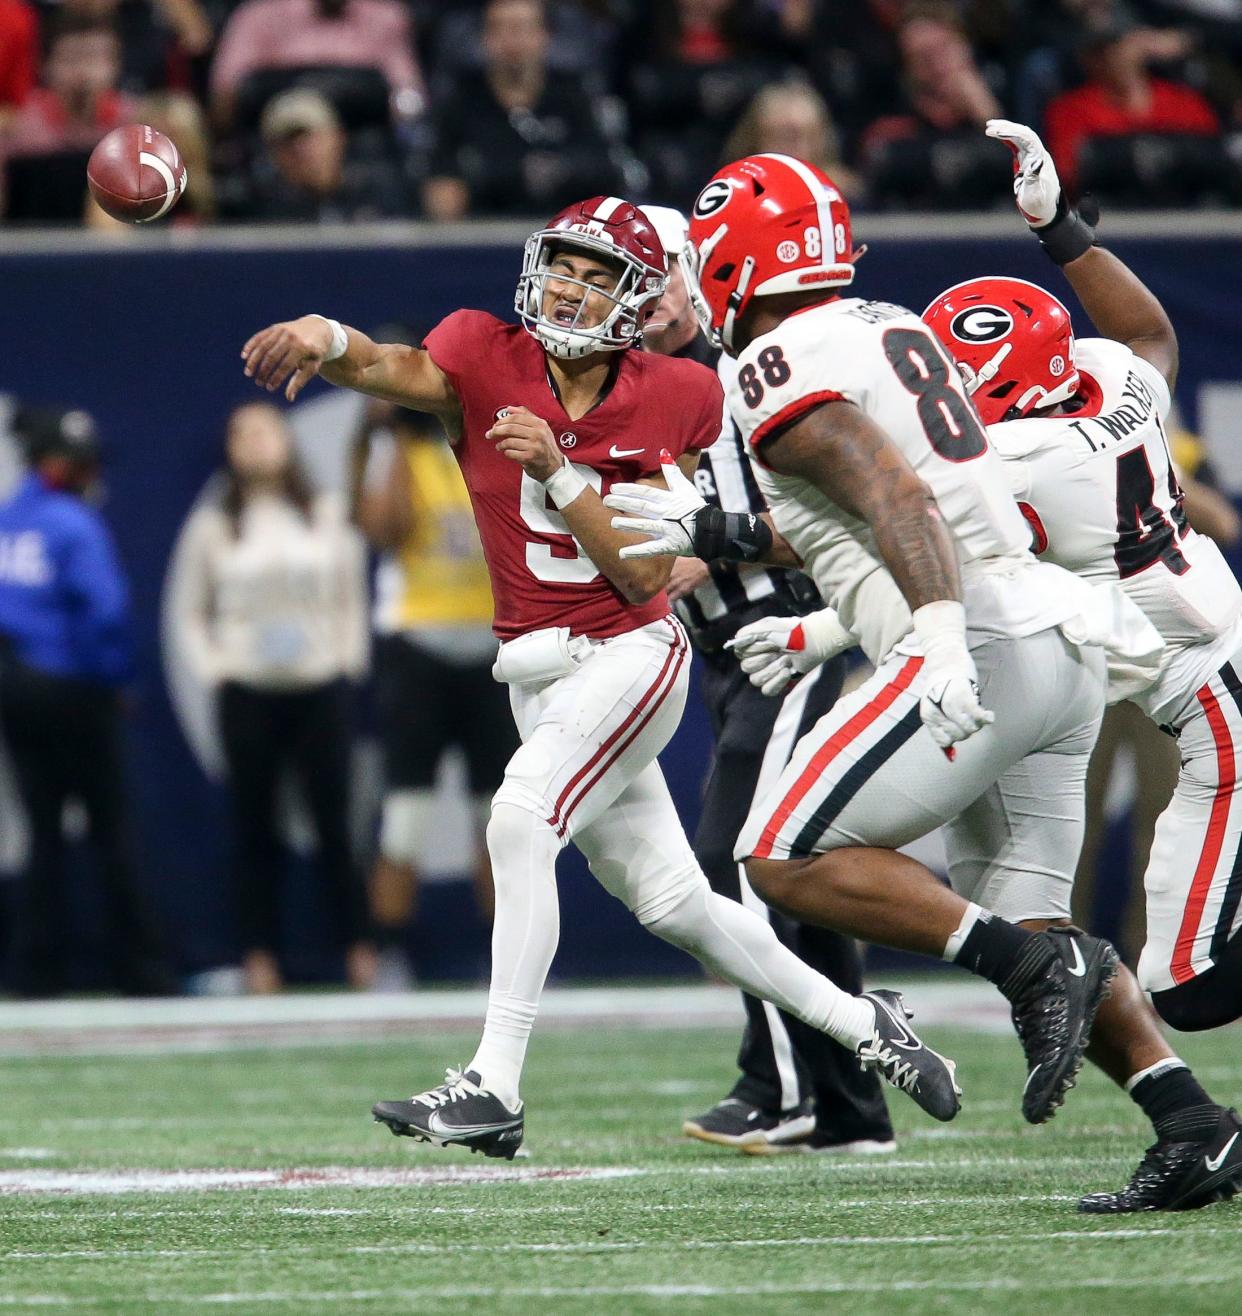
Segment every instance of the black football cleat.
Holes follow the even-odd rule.
[[[708,1111],[683,1123],[682,1130],[685,1135],[716,1144],[741,1149],[792,1144],[808,1137],[814,1132],[816,1123],[813,1103],[809,1100],[796,1107],[783,1111],[766,1110],[738,1097],[730,1096],[720,1101]]]
[[[511,1111],[492,1093],[481,1086],[481,1076],[475,1071],[462,1072],[449,1068],[445,1083],[406,1100],[377,1102],[371,1109],[376,1121],[386,1124],[394,1135],[407,1136],[439,1146],[460,1145],[487,1156],[512,1160],[521,1145],[524,1134],[524,1107]]]
[[[921,1108],[938,1120],[949,1121],[959,1112],[961,1091],[955,1080],[955,1063],[926,1046],[905,1023],[913,1014],[903,1006],[901,993],[889,990],[873,990],[862,994],[859,999],[868,1001],[875,1009],[875,1031],[871,1038],[860,1044],[856,1052],[863,1069],[875,1069],[885,1081],[909,1095]]]
[[[1092,1193],[1080,1199],[1078,1209],[1083,1213],[1116,1214],[1156,1210],[1179,1211],[1193,1210],[1233,1197],[1242,1187],[1242,1124],[1235,1110],[1222,1108],[1216,1130],[1205,1140],[1192,1142],[1161,1140],[1148,1149],[1127,1185],[1117,1192]]]
[[[1013,1023],[1025,1052],[1028,1074],[1022,1097],[1022,1113],[1027,1121],[1036,1125],[1050,1119],[1076,1081],[1100,1003],[1107,997],[1110,983],[1120,965],[1117,953],[1107,941],[1063,928],[1051,928],[1035,935],[1052,948],[1053,956],[1041,974],[1011,997]]]

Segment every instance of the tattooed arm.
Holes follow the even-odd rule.
[[[886,434],[853,403],[838,401],[823,405],[762,445],[763,460],[776,472],[799,477],[812,484],[846,512],[866,522],[874,534],[876,546],[912,613],[929,602],[961,599],[955,547],[931,493]]]

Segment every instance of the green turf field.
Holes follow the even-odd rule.
[[[239,1312],[286,1313],[698,1312],[1235,1313],[1242,1310],[1242,1200],[1185,1216],[1085,1218],[1074,1213],[1075,1195],[1123,1181],[1146,1142],[1138,1113],[1097,1075],[1087,1073],[1056,1120],[1044,1130],[1024,1127],[1017,1111],[1022,1072],[1013,1038],[940,1026],[927,1034],[959,1060],[966,1106],[954,1125],[936,1125],[898,1094],[891,1099],[901,1143],[895,1156],[847,1161],[821,1156],[745,1159],[680,1137],[680,1120],[715,1100],[731,1080],[735,1031],[716,1026],[654,1031],[594,1024],[546,1029],[533,1042],[526,1088],[529,1156],[512,1165],[395,1139],[369,1119],[369,1102],[432,1081],[445,1061],[467,1059],[476,1034],[422,1025],[413,1040],[118,1055],[11,1055],[0,1060],[0,1308],[125,1313]],[[1183,1051],[1209,1085],[1236,1101],[1242,1094],[1238,1029],[1187,1040]],[[254,1178],[252,1186],[207,1188],[155,1175],[164,1191],[141,1190],[144,1172],[214,1170],[213,1184]],[[54,1191],[65,1172],[100,1171],[77,1185],[110,1192]],[[407,1171],[398,1187],[382,1176]]]

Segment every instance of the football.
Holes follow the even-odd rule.
[[[185,190],[189,175],[176,146],[167,136],[146,125],[134,124],[114,129],[97,144],[89,159],[87,173],[90,192],[101,208],[114,218],[131,223],[144,223],[161,218],[170,211]]]

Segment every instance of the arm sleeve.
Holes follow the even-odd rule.
[[[99,679],[112,684],[121,684],[133,675],[133,643],[128,586],[111,537],[102,521],[92,514],[76,521],[67,537],[64,555],[62,581],[74,612],[76,644],[84,665]]]

